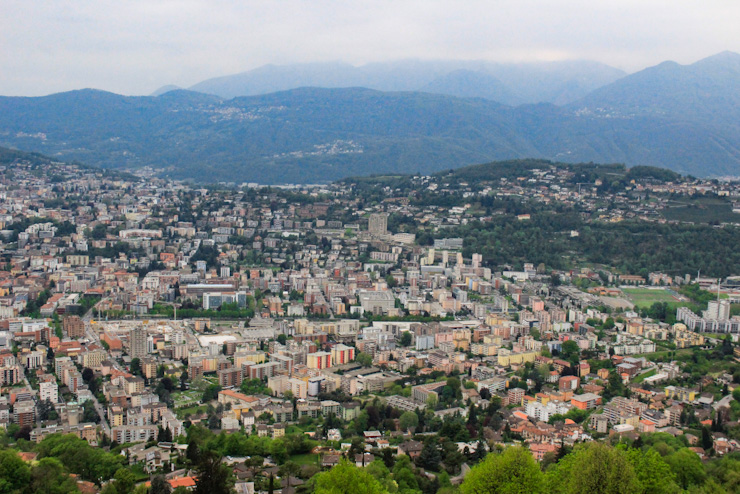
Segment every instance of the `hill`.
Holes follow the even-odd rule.
[[[36,151],[65,160],[77,160],[104,168],[129,169],[148,165],[169,177],[214,182],[307,183],[326,182],[348,176],[372,173],[432,173],[474,163],[527,158],[576,163],[623,163],[629,167],[649,165],[698,176],[740,175],[740,74],[737,54],[722,54],[686,67],[667,63],[627,77],[565,107],[548,104],[509,106],[481,98],[464,98],[420,92],[383,92],[361,88],[305,88],[228,100],[212,95],[177,89],[155,97],[127,97],[95,90],[82,90],[35,98],[0,97],[0,145]],[[476,86],[495,82],[489,75],[462,71],[435,82],[469,96]],[[499,94],[510,94],[499,84]]]
[[[362,87],[384,91],[424,91],[453,96],[484,98],[510,105],[545,102],[563,104],[577,100],[595,89],[617,80],[626,75],[623,71],[595,62],[583,61],[507,64],[476,61],[434,61],[405,60],[393,62],[373,63],[357,67],[344,63],[320,63],[277,66],[267,65],[247,72],[210,79],[191,86],[190,90],[217,95],[226,98],[257,95],[306,87],[339,88]]]
[[[737,129],[740,121],[740,54],[724,52],[689,65],[681,65],[674,62],[666,62],[628,76],[596,90],[587,96],[571,104],[570,108],[609,118],[628,118],[645,115],[675,117],[684,121],[699,122],[713,126],[730,125]]]

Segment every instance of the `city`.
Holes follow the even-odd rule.
[[[740,218],[740,183],[682,177],[655,169],[595,168],[591,171],[548,162],[513,162],[482,171],[474,167],[444,174],[346,179],[326,185],[203,187],[157,178],[143,171],[133,175],[50,161],[31,155],[9,161],[0,171],[0,425],[5,448],[14,443],[24,461],[59,459],[57,475],[67,492],[186,492],[220,476],[238,493],[310,491],[340,468],[363,470],[387,492],[454,492],[487,456],[524,446],[544,471],[587,442],[656,447],[664,458],[666,485],[686,489],[724,482],[728,491],[739,482],[714,471],[738,466],[731,453],[740,451],[740,279],[730,259],[717,263],[710,243],[685,248],[683,260],[615,255],[613,263],[593,262],[584,246],[590,232],[613,225],[654,225],[702,236],[733,235]],[[467,227],[518,225],[519,233],[485,242],[465,234]],[[525,243],[537,247],[541,235],[562,239],[534,254],[523,253]],[[551,233],[529,230],[558,216],[563,231]],[[519,241],[518,254],[507,257],[505,245]],[[709,481],[701,462],[716,466]]]

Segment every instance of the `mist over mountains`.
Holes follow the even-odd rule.
[[[165,176],[211,182],[307,183],[328,181],[352,175],[395,172],[426,173],[478,163],[517,158],[535,158],[571,162],[594,162],[660,166],[698,176],[740,175],[740,54],[725,52],[687,66],[666,62],[628,76],[602,64],[579,62],[569,64],[503,65],[467,62],[402,62],[356,67],[342,64],[319,64],[285,67],[268,66],[239,75],[205,81],[189,90],[170,90],[156,96],[128,97],[91,89],[34,98],[0,97],[0,145],[41,152],[65,160],[77,160],[107,168],[152,167]]]
[[[228,98],[257,95],[305,87],[342,88],[361,87],[383,91],[419,91],[463,97],[480,97],[511,105],[546,102],[561,104],[572,102],[598,88],[622,78],[626,75],[623,71],[597,62],[584,61],[508,64],[474,61],[428,61],[409,60],[369,64],[358,67],[343,63],[322,63],[279,66],[268,65],[243,73],[205,80],[187,89]]]

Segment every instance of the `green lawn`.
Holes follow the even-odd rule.
[[[290,458],[290,460],[300,465],[319,465],[319,455],[315,454],[308,453],[308,454],[295,455]]]
[[[627,297],[639,308],[647,308],[657,302],[663,302],[674,303],[677,305],[688,305],[679,301],[678,301],[671,291],[664,289],[632,288],[623,288],[622,290]]]
[[[666,208],[662,211],[662,215],[668,220],[672,220],[699,223],[728,222],[732,223],[740,221],[740,214],[732,212],[732,203],[724,198],[710,197],[697,197],[695,198],[683,198],[679,200],[674,200],[668,201]]]
[[[643,382],[646,378],[650,377],[656,374],[657,370],[653,369],[643,374],[641,374],[632,381],[634,383],[639,383]]]
[[[202,405],[200,406],[194,406],[186,408],[178,409],[176,410],[176,414],[178,418],[183,419],[186,414],[195,415],[193,414],[204,412],[208,409],[206,405]]]

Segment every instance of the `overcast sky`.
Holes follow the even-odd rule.
[[[0,0],[0,95],[38,95],[89,87],[125,94],[149,94],[165,83],[186,87],[205,79],[245,71],[268,63],[281,64],[322,61],[343,61],[355,64],[412,58],[427,59],[462,59],[500,61],[539,61],[586,59],[599,61],[632,72],[668,59],[687,64],[724,50],[740,52],[740,2],[733,0],[539,0],[384,0],[364,1],[342,0],[285,0],[263,1],[235,0]]]

